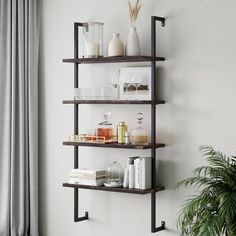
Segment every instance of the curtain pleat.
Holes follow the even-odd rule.
[[[39,29],[38,12],[38,0],[0,0],[0,236],[38,236],[38,40]]]

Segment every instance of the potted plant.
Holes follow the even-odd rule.
[[[187,187],[194,186],[198,188],[199,194],[187,200],[180,212],[178,218],[178,227],[180,230],[182,236],[218,236],[222,235],[231,236],[236,236],[236,156],[229,157],[219,151],[214,150],[211,146],[202,146],[200,149],[206,158],[208,165],[199,167],[193,171],[193,176],[181,181],[177,184],[177,188],[182,186]]]

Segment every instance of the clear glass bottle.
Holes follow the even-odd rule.
[[[108,164],[107,168],[106,166],[105,182],[105,186],[110,187],[119,187],[123,185],[124,173],[124,168],[116,161],[111,162],[113,163]]]
[[[100,122],[98,125],[97,129],[97,133],[98,137],[104,137],[105,139],[105,141],[114,141],[114,128],[113,124],[109,121],[111,114],[112,113],[108,112],[104,114],[104,121]]]
[[[148,144],[148,137],[147,132],[143,127],[142,125],[143,121],[143,113],[138,113],[137,115],[137,119],[138,127],[132,130],[131,133],[131,143],[134,144]]]

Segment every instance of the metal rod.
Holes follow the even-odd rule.
[[[156,92],[156,62],[154,59],[151,63],[151,96],[152,100],[151,109],[151,139],[152,147],[151,151],[152,163],[152,187],[153,189],[156,185],[156,150],[155,146],[156,142],[156,106],[155,104],[157,99]],[[151,196],[151,232],[157,232],[165,229],[165,223],[164,221],[162,222],[160,227],[156,227],[156,193],[152,191]],[[151,21],[151,55],[153,58],[156,57],[156,21],[161,21],[163,27],[165,24],[165,19],[160,17],[152,16]]]
[[[154,104],[156,100],[156,62],[152,60],[151,65],[151,96],[152,100],[151,111],[151,143],[154,145],[156,142],[156,107]],[[151,26],[151,56],[154,57],[156,56],[156,24],[155,19],[156,18],[152,17]],[[156,219],[156,193],[154,192],[155,193],[151,193],[151,231],[153,232],[155,231]],[[151,150],[152,164],[152,188],[154,188],[156,184],[156,150],[153,145]]]
[[[74,222],[78,222],[80,221],[87,220],[88,218],[88,212],[85,212],[85,216],[81,217],[79,217],[79,191],[78,189],[74,189]],[[83,24],[81,23],[76,23],[78,22],[74,23],[74,58],[77,59],[79,54],[79,27],[83,26]],[[77,135],[79,131],[79,108],[78,104],[74,104],[74,135]],[[79,86],[79,65],[76,63],[74,63],[74,88],[78,88]],[[78,168],[79,166],[79,157],[78,146],[75,146],[74,149],[74,168]]]
[[[151,96],[152,100],[151,109],[151,141],[152,145],[155,145],[156,141],[156,107],[155,103],[156,99],[156,63],[157,62],[153,61],[151,63]],[[152,44],[151,51],[151,56],[154,57],[156,56],[156,31],[156,26],[154,18],[152,18],[151,29],[151,46]],[[151,150],[152,160],[152,187],[155,187],[155,179],[156,168],[155,164],[156,150],[154,146],[153,146]]]

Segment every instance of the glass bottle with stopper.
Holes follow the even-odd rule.
[[[137,119],[138,127],[132,130],[131,135],[131,143],[134,144],[140,144],[145,145],[143,144],[148,144],[148,137],[147,132],[143,127],[142,125],[144,116],[143,117],[143,113],[138,113],[137,115]]]
[[[106,142],[113,142],[114,140],[114,127],[112,123],[110,122],[110,118],[111,114],[112,113],[108,112],[104,114],[104,121],[103,121],[99,123],[97,129],[97,133],[98,137],[102,138],[103,137]]]

